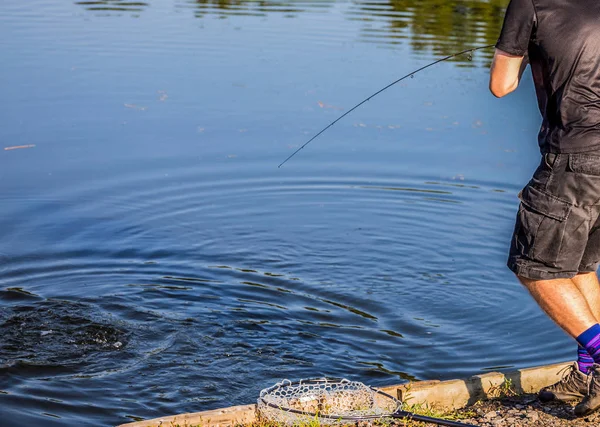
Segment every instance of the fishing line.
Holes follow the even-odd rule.
[[[324,128],[305,143],[293,153],[278,166],[278,169],[307,145],[340,120],[353,111],[377,95],[394,85],[407,78],[412,77],[416,74],[430,67],[439,63],[467,53],[469,54],[469,60],[472,60],[472,52],[483,49],[491,48],[496,45],[487,45],[466,50],[446,56],[420,68],[400,78],[381,89],[359,103]]]

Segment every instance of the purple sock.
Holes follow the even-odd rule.
[[[587,375],[589,371],[594,363],[594,359],[591,357],[586,349],[578,345],[577,356],[577,363],[579,371]]]
[[[576,338],[578,342],[589,354],[593,360],[595,364],[600,364],[600,324],[595,324]]]

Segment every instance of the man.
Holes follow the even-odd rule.
[[[584,416],[600,408],[600,286],[596,273],[600,258],[600,0],[512,0],[509,4],[491,68],[490,89],[495,96],[501,97],[516,89],[527,61],[531,66],[539,106],[543,119],[538,138],[542,160],[533,177],[519,195],[521,201],[511,244],[508,265],[546,314],[578,343],[578,361],[561,381],[541,391],[539,396],[542,401],[583,399],[575,408],[576,415]]]

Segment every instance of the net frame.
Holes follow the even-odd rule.
[[[321,424],[329,425],[338,424],[343,421],[366,421],[389,417],[401,410],[403,403],[394,397],[382,391],[356,381],[351,381],[344,378],[314,378],[296,381],[284,380],[272,386],[261,391],[257,403],[258,417],[266,421],[272,421],[289,426],[308,423],[313,420],[318,419]]]

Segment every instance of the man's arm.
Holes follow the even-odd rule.
[[[504,96],[512,92],[517,88],[523,72],[528,62],[524,56],[515,56],[498,49],[496,49],[491,68],[489,88],[493,95],[499,98]]]

